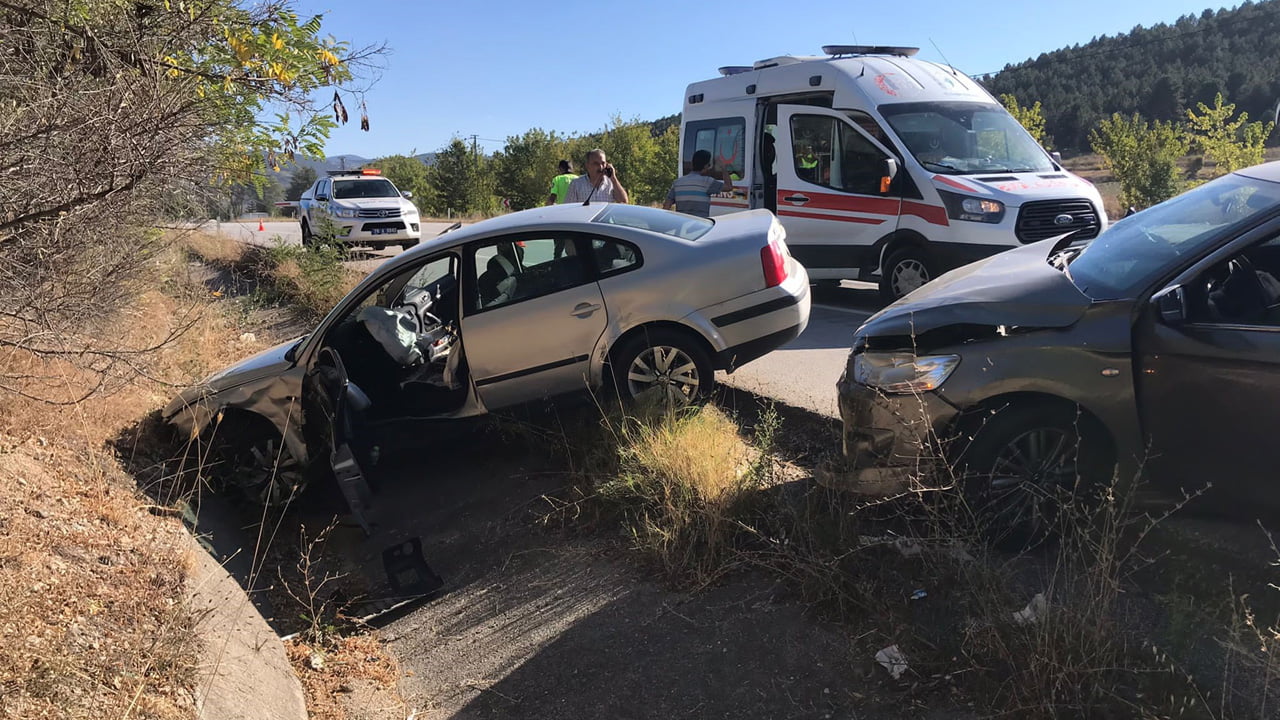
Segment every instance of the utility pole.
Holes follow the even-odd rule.
[[[470,135],[472,148],[473,159],[477,158],[477,141],[479,135],[475,134]]]

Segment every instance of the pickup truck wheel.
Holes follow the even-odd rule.
[[[315,242],[314,236],[306,220],[301,221],[301,237],[303,246],[309,248],[313,246]]]
[[[407,241],[401,244],[402,250],[408,250],[418,245],[420,240],[413,240],[411,241]]]
[[[883,301],[887,303],[893,302],[922,286],[936,276],[935,262],[923,248],[916,246],[908,246],[896,250],[889,255],[882,267],[879,290]]]

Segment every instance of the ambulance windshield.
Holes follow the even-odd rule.
[[[947,174],[1049,172],[1055,169],[1046,153],[1016,120],[998,104],[958,102],[920,102],[881,105],[878,109],[901,140],[926,170]]]

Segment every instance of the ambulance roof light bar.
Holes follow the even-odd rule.
[[[824,45],[821,50],[828,55],[834,56],[853,55],[889,55],[903,57],[913,57],[919,52],[919,47],[861,45]]]

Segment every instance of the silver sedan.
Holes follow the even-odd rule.
[[[767,210],[756,210],[710,220],[652,208],[611,204],[550,206],[506,215],[443,234],[390,260],[369,275],[305,337],[284,343],[214,374],[170,403],[163,415],[190,438],[217,436],[231,477],[255,498],[269,504],[286,501],[302,486],[302,468],[311,457],[328,458],[340,481],[359,476],[382,423],[467,417],[576,392],[616,392],[625,402],[649,395],[684,403],[708,395],[717,369],[732,370],[794,339],[807,326],[810,309],[807,272],[788,252],[783,228]]]

